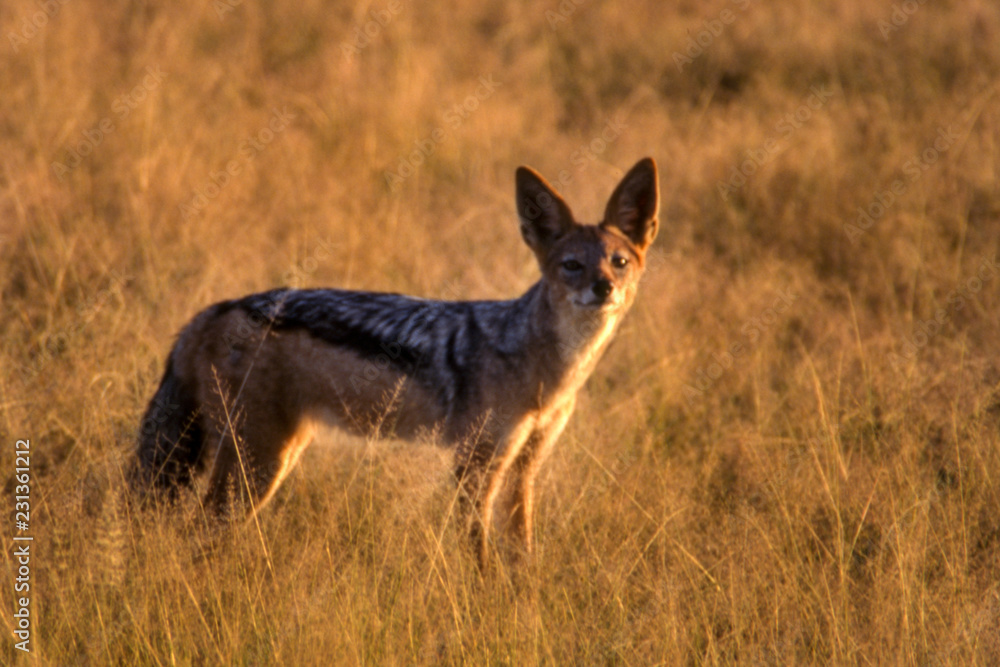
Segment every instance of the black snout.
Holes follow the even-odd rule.
[[[607,299],[611,294],[613,290],[613,287],[609,280],[601,278],[595,281],[592,287],[592,291],[597,297],[603,301]]]

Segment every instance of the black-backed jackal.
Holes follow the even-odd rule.
[[[321,289],[280,289],[215,304],[198,314],[182,331],[169,357],[159,389],[148,407],[138,448],[135,483],[143,493],[158,489],[171,497],[201,469],[210,469],[205,504],[212,512],[226,512],[238,495],[255,511],[268,501],[312,439],[317,423],[329,423],[358,434],[410,438],[429,434],[455,450],[455,471],[464,496],[472,502],[473,541],[480,563],[486,563],[495,502],[506,487],[503,516],[522,552],[531,553],[533,489],[537,471],[570,417],[577,395],[634,299],[647,250],[657,233],[659,197],[656,164],[649,157],[635,164],[614,191],[599,225],[577,224],[564,200],[535,172],[523,166],[516,172],[516,202],[522,236],[537,257],[543,277],[521,297],[506,301],[435,301],[393,294]]]

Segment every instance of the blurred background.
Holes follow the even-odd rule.
[[[1000,513],[1000,190],[1000,6],[984,1],[878,3],[734,0],[616,3],[599,0],[303,3],[14,0],[0,4],[0,425],[6,443],[31,437],[38,653],[51,663],[317,664],[337,655],[345,663],[825,664],[995,664],[1000,658]],[[121,472],[178,328],[212,302],[281,285],[387,290],[447,299],[514,298],[539,278],[516,227],[512,174],[523,163],[545,174],[583,222],[596,222],[623,171],[648,154],[660,165],[661,228],[636,305],[591,381],[543,477],[530,594],[506,573],[480,580],[454,521],[446,452],[402,445],[315,447],[256,528],[233,538],[224,558],[193,559],[188,525],[168,514],[132,515],[121,497]],[[0,459],[12,471],[13,447],[5,444]]]

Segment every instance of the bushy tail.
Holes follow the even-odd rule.
[[[170,500],[175,499],[180,489],[191,484],[193,474],[199,466],[203,448],[205,435],[198,415],[199,407],[193,391],[175,372],[172,351],[159,387],[148,407],[141,423],[136,452],[136,463],[132,478],[133,489],[145,500],[151,495],[163,495]]]

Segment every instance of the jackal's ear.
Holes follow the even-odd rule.
[[[541,261],[547,253],[552,243],[575,225],[571,211],[565,202],[540,175],[528,167],[522,166],[516,171],[516,202],[522,236]]]
[[[639,161],[626,175],[610,197],[601,227],[614,226],[627,236],[640,250],[645,250],[652,242],[658,230],[659,195],[657,170],[654,160],[648,157]]]

